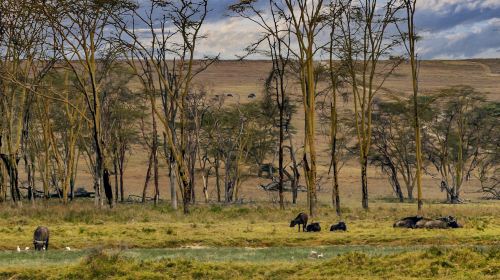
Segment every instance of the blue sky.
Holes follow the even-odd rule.
[[[500,58],[500,0],[418,0],[416,20],[418,32],[424,38],[419,43],[419,57],[425,59],[454,59],[477,58]],[[259,32],[256,26],[251,23],[240,18],[229,17],[227,7],[240,0],[209,0],[210,12],[202,32],[208,37],[200,43],[197,56],[220,54],[222,59],[235,59],[237,55],[243,54],[243,49],[258,37]]]
[[[423,39],[419,44],[419,55],[425,59],[449,59],[476,58],[480,57],[487,58],[500,58],[500,0],[418,0],[416,20],[419,32]],[[223,58],[234,58],[236,54],[241,54],[243,48],[257,36],[258,32],[253,25],[245,21],[224,16],[227,12],[227,6],[238,0],[212,0],[210,3],[212,11],[205,30],[210,37],[202,45],[199,51],[213,54],[220,52]]]

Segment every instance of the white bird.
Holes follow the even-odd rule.
[[[71,248],[69,247],[65,247],[66,251],[71,251]]]
[[[19,246],[17,246],[17,252],[21,252],[21,250]]]
[[[25,247],[25,251],[28,251],[30,248],[31,247]]]
[[[318,253],[315,251],[311,251],[309,255],[310,258],[317,258],[318,257]]]

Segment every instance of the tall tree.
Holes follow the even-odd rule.
[[[53,34],[53,48],[61,57],[66,64],[67,69],[72,72],[77,81],[79,90],[84,98],[90,115],[95,159],[95,173],[94,184],[96,192],[96,205],[104,203],[100,192],[103,187],[109,205],[113,206],[113,196],[110,178],[109,158],[106,139],[103,127],[103,110],[106,103],[102,90],[102,86],[113,63],[114,54],[107,48],[107,30],[112,22],[112,17],[120,14],[129,3],[125,0],[110,1],[88,0],[63,0],[40,3],[39,8],[49,23]]]
[[[288,65],[290,61],[290,21],[283,12],[280,1],[273,0],[269,0],[267,4],[265,12],[257,8],[257,1],[242,1],[231,6],[230,9],[241,17],[251,21],[257,25],[262,30],[262,34],[254,43],[247,47],[247,55],[258,53],[265,55],[271,58],[272,62],[272,70],[265,84],[266,92],[273,93],[279,112],[279,120],[278,125],[279,131],[278,152],[279,164],[278,168],[279,176],[279,197],[281,209],[284,209],[283,185],[284,179],[284,147],[285,133],[288,132],[288,125],[291,120],[286,116],[292,116],[285,111],[290,109],[290,101],[287,91],[287,79],[286,74]],[[263,50],[260,45],[264,45]]]
[[[403,44],[410,60],[411,70],[413,97],[413,120],[415,143],[416,169],[415,174],[417,189],[417,208],[419,213],[421,213],[423,204],[422,195],[422,184],[421,180],[422,166],[422,151],[421,136],[419,115],[418,108],[418,83],[419,65],[416,44],[419,36],[416,34],[415,19],[417,0],[403,0],[404,8],[406,12],[406,18],[407,28],[406,32],[402,32],[402,30],[398,28],[402,37]]]
[[[299,0],[284,0],[284,11],[291,21],[291,31],[295,38],[298,46],[295,50],[290,45],[289,47],[292,54],[297,60],[298,72],[303,102],[305,118],[305,137],[304,142],[303,165],[308,193],[308,202],[309,214],[314,217],[315,213],[316,198],[317,159],[315,137],[315,119],[316,113],[315,109],[317,92],[315,74],[315,64],[314,59],[316,54],[321,50],[321,46],[318,46],[318,37],[325,25],[322,11],[325,3],[323,0],[313,0],[309,1]]]
[[[217,57],[204,60],[199,63],[195,61],[195,53],[198,42],[205,37],[200,33],[208,12],[208,0],[188,0],[184,1],[151,1],[143,2],[141,6],[130,9],[128,17],[124,19],[117,19],[117,25],[120,40],[127,48],[129,52],[125,54],[137,76],[147,83],[142,83],[147,86],[146,91],[149,95],[151,106],[163,127],[165,134],[165,142],[169,149],[169,153],[175,162],[176,174],[181,186],[184,213],[189,213],[193,188],[188,161],[187,141],[188,135],[186,130],[188,118],[186,113],[187,99],[194,77],[216,61]],[[150,40],[145,44],[141,31],[136,28],[138,24],[145,26]],[[156,101],[157,93],[159,93],[162,101],[162,108],[157,108]]]
[[[361,170],[362,208],[368,209],[368,180],[367,176],[368,160],[371,144],[373,100],[383,86],[385,81],[401,61],[397,60],[390,60],[386,62],[381,62],[399,42],[397,37],[389,34],[388,29],[396,20],[396,15],[400,7],[397,0],[387,0],[382,6],[378,0],[353,1],[349,0],[341,2],[342,20],[338,22],[342,40],[342,58],[347,67],[353,95],[354,107],[354,115]]]
[[[19,173],[18,166],[20,159],[24,158],[27,166],[32,166],[32,162],[28,163],[29,158],[30,127],[35,95],[42,80],[52,67],[54,61],[49,58],[46,51],[46,44],[47,33],[45,24],[41,16],[33,11],[31,1],[13,1],[7,0],[0,3],[0,32],[0,113],[2,117],[0,124],[0,154],[2,169],[8,173],[11,198],[16,204],[20,204],[21,196],[19,189]],[[29,176],[33,178],[34,172],[28,169]]]

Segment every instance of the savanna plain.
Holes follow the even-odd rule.
[[[328,137],[318,136],[319,163],[318,174],[323,177],[322,186],[318,193],[318,207],[313,222],[320,222],[323,230],[317,233],[301,232],[289,227],[290,221],[300,212],[306,212],[306,193],[299,193],[297,204],[291,204],[291,193],[285,193],[285,210],[280,209],[275,192],[265,192],[259,185],[270,181],[253,175],[247,176],[241,186],[238,202],[229,204],[215,202],[214,178],[209,179],[209,203],[203,203],[201,187],[195,187],[198,199],[188,215],[171,208],[168,193],[168,178],[165,171],[159,174],[161,199],[156,206],[151,202],[141,203],[133,199],[115,206],[96,208],[92,199],[80,198],[63,206],[57,199],[26,202],[20,208],[4,202],[0,207],[0,279],[284,279],[500,279],[500,202],[486,198],[479,190],[479,181],[473,178],[466,182],[462,190],[463,204],[445,204],[446,194],[440,191],[439,180],[429,175],[423,177],[424,215],[430,217],[454,216],[463,227],[455,229],[411,229],[393,228],[393,223],[403,217],[416,215],[416,201],[399,202],[395,197],[386,175],[371,165],[368,174],[370,206],[366,211],[360,204],[361,191],[358,162],[354,159],[347,160],[340,173],[340,196],[342,200],[342,219],[348,226],[347,232],[329,232],[329,225],[339,222],[331,203],[331,177],[328,173]],[[486,94],[487,100],[500,100],[500,60],[466,60],[461,61],[423,61],[420,82],[422,92],[430,92],[456,85],[469,85]],[[231,93],[233,99],[246,103],[248,94],[255,93],[257,100],[262,98],[262,85],[271,66],[269,61],[220,61],[196,78],[198,83],[211,84],[209,94],[216,95]],[[132,151],[124,176],[126,195],[142,195],[147,153],[138,144]],[[408,92],[409,65],[401,65],[384,86],[396,92]],[[51,233],[49,250],[42,252],[23,249],[32,246],[33,230],[40,225],[47,226]],[[302,145],[304,119],[299,110],[293,118],[296,145]],[[92,176],[82,171],[77,176],[77,185],[92,190]],[[323,258],[311,257],[311,251],[321,254]],[[297,90],[293,97],[299,103],[301,97]],[[146,193],[152,196],[151,186]],[[167,165],[160,161],[160,169]]]

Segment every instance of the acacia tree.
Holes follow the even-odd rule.
[[[40,15],[32,12],[31,1],[7,1],[0,3],[0,82],[0,113],[2,117],[0,124],[0,151],[2,178],[9,177],[11,199],[18,205],[22,197],[19,190],[19,174],[18,165],[21,158],[25,158],[29,179],[32,184],[34,180],[34,163],[29,155],[30,151],[28,147],[30,142],[32,129],[30,127],[34,100],[37,89],[42,80],[49,71],[55,62],[47,57],[45,40],[47,36],[46,27]]]
[[[273,92],[279,112],[279,121],[278,125],[279,131],[278,154],[279,162],[278,170],[279,174],[279,183],[278,187],[279,191],[280,207],[284,209],[283,187],[284,177],[284,147],[285,133],[291,120],[286,117],[292,115],[285,112],[290,109],[290,102],[287,91],[287,81],[286,74],[288,65],[290,61],[290,19],[284,14],[282,5],[279,1],[269,0],[266,7],[268,12],[260,11],[256,6],[258,5],[257,1],[241,1],[237,4],[230,6],[230,10],[242,17],[255,23],[262,30],[262,34],[260,38],[246,49],[248,55],[259,53],[270,57],[272,61],[272,70],[265,84],[266,92]],[[264,50],[260,49],[261,45],[265,45]]]
[[[151,107],[164,129],[166,144],[168,151],[175,163],[176,174],[181,186],[184,213],[189,213],[193,187],[187,158],[189,154],[187,147],[188,134],[186,130],[188,120],[186,115],[187,97],[191,90],[193,78],[214,62],[217,58],[206,59],[199,63],[195,62],[195,53],[198,42],[203,37],[200,31],[208,12],[208,0],[187,0],[185,1],[149,1],[143,5],[145,9],[134,8],[129,10],[128,18],[123,19],[117,18],[116,25],[121,44],[125,45],[128,52],[125,55],[137,76],[147,83],[146,91],[149,95]],[[157,92],[162,98],[162,109],[157,108],[156,101]],[[141,33],[137,25],[145,26],[145,32]],[[142,35],[148,36],[149,40],[146,44]]]
[[[336,56],[339,46],[339,40],[337,32],[338,21],[341,17],[342,10],[339,1],[331,1],[328,6],[327,15],[328,20],[327,24],[329,31],[329,43],[324,47],[328,55],[328,73],[330,86],[329,93],[330,113],[325,115],[329,116],[330,128],[329,137],[330,135],[331,158],[330,169],[333,173],[332,198],[332,203],[336,210],[337,217],[341,217],[340,197],[339,188],[339,174],[341,162],[343,154],[342,150],[345,150],[345,137],[340,136],[340,129],[338,109],[338,101],[339,90],[345,82],[345,66],[341,63],[335,63],[335,59],[338,59],[338,55]]]
[[[417,188],[417,202],[418,212],[421,213],[423,204],[422,197],[421,175],[422,171],[422,150],[420,124],[418,108],[418,84],[419,64],[416,46],[418,38],[416,32],[414,16],[415,16],[417,0],[403,0],[403,5],[406,12],[406,32],[404,32],[398,27],[399,32],[400,32],[405,49],[410,59],[413,96],[413,122],[415,142],[415,155],[416,159],[415,176]]]
[[[439,100],[431,105],[434,113],[430,122],[426,127],[425,150],[429,160],[436,170],[441,181],[441,190],[446,192],[448,203],[458,203],[462,201],[460,196],[463,183],[471,177],[473,172],[482,161],[482,156],[487,150],[483,151],[483,147],[487,147],[490,142],[490,136],[495,127],[495,123],[490,121],[488,116],[483,108],[487,106],[483,96],[472,88],[467,86],[457,86],[440,91]]]
[[[299,0],[283,0],[284,7],[283,11],[291,22],[291,31],[298,46],[296,49],[289,45],[290,52],[297,61],[298,73],[303,102],[305,118],[305,132],[303,160],[303,165],[308,193],[308,201],[309,215],[315,216],[317,169],[315,134],[315,117],[316,113],[315,109],[317,89],[316,90],[315,67],[314,56],[323,48],[318,43],[318,37],[324,27],[324,16],[322,12],[325,4],[324,0],[313,0],[309,1]]]
[[[500,116],[500,102],[492,102],[484,105],[481,109],[477,111],[477,118],[480,118],[483,122],[483,126],[486,133],[482,133],[482,137],[484,138],[484,146],[481,148],[478,162],[477,171],[475,175],[477,179],[479,179],[481,188],[480,191],[491,198],[499,200],[500,198],[500,140],[498,136],[500,133],[500,126],[496,125],[496,123]]]
[[[372,133],[373,143],[373,149],[370,153],[370,159],[372,163],[381,168],[382,172],[388,175],[390,183],[394,191],[400,202],[404,202],[404,196],[400,179],[402,179],[406,190],[408,199],[413,200],[413,190],[416,182],[415,171],[416,166],[414,136],[414,130],[412,130],[412,121],[413,117],[412,103],[398,100],[393,100],[385,102],[378,100],[373,115],[374,128]]]
[[[68,74],[60,75],[56,72],[51,74],[46,80],[46,84],[37,96],[36,104],[39,127],[37,127],[41,133],[41,142],[38,149],[41,156],[39,164],[46,197],[48,194],[48,186],[50,183],[50,177],[53,177],[52,181],[56,183],[54,187],[61,193],[63,203],[68,203],[68,192],[73,193],[74,182],[76,175],[77,158],[79,153],[77,149],[77,143],[87,122],[85,111],[86,107],[82,97],[70,94],[75,90],[72,86]],[[51,173],[51,169],[55,169],[56,172]],[[53,162],[52,167],[50,162]]]
[[[350,0],[341,2],[342,18],[339,22],[339,29],[341,40],[342,59],[346,66],[352,91],[354,104],[354,115],[361,171],[362,207],[368,209],[368,180],[367,176],[368,160],[371,144],[373,100],[382,87],[387,78],[400,63],[399,59],[381,63],[382,59],[387,56],[392,49],[400,43],[397,37],[389,34],[388,29],[396,20],[396,14],[401,7],[396,0],[389,0],[382,5],[376,0],[355,1]]]
[[[139,142],[139,137],[138,120],[144,117],[147,109],[144,103],[144,98],[131,91],[127,86],[128,81],[132,78],[131,74],[127,72],[128,69],[122,65],[117,65],[110,73],[110,77],[102,86],[103,93],[106,97],[107,103],[104,107],[103,117],[106,134],[109,144],[109,152],[113,165],[115,180],[115,202],[119,201],[124,202],[125,188],[123,176],[127,161],[133,145]]]
[[[129,3],[125,0],[109,1],[87,0],[64,0],[62,1],[51,1],[40,4],[39,9],[47,20],[53,34],[53,48],[64,61],[68,70],[74,75],[77,82],[79,92],[83,95],[90,116],[95,160],[94,184],[96,192],[96,205],[103,204],[101,197],[101,189],[103,186],[109,206],[113,205],[113,196],[110,178],[109,158],[105,133],[103,129],[103,107],[106,102],[102,93],[102,86],[112,65],[113,57],[112,53],[106,50],[107,38],[106,29],[110,27],[113,15],[119,15]]]

